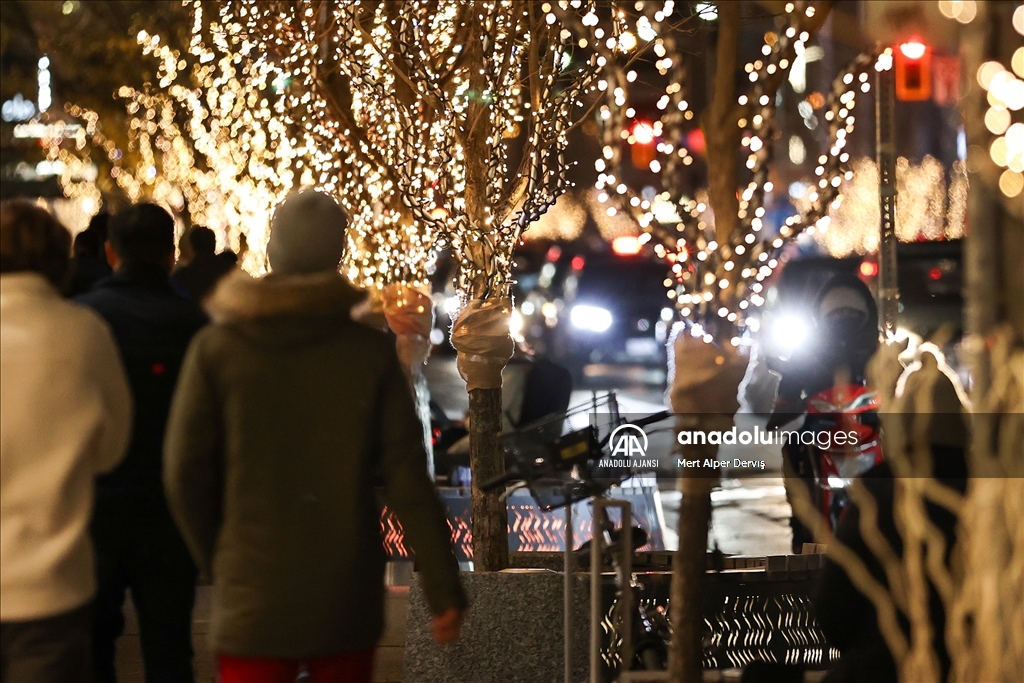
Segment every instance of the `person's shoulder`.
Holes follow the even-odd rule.
[[[110,299],[111,294],[109,288],[105,286],[107,278],[102,278],[92,284],[89,289],[73,297],[72,302],[84,306],[95,309],[102,305]]]
[[[397,353],[395,349],[396,338],[391,333],[374,328],[352,319],[351,324],[345,326],[345,333],[350,335],[366,352],[385,360],[397,359]]]
[[[54,313],[59,317],[66,334],[77,337],[76,341],[93,341],[105,343],[113,338],[111,330],[107,320],[98,313],[95,308],[77,299],[71,300],[62,299],[52,303]],[[65,342],[72,343],[70,339],[65,338]]]
[[[186,279],[191,276],[195,269],[193,263],[189,262],[181,265],[177,265],[172,272],[170,277],[173,279]]]
[[[238,343],[242,339],[230,325],[210,323],[198,329],[192,336],[189,343],[190,353],[197,356],[201,363],[207,363],[213,366],[219,366],[224,361],[236,355],[239,349]]]
[[[160,308],[164,315],[172,317],[185,326],[193,326],[197,330],[207,324],[208,317],[200,305],[195,302],[187,295],[174,286],[175,277],[168,279],[168,287],[157,294]]]

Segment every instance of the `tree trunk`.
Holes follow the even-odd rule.
[[[1024,231],[1021,224],[1021,199],[1001,197],[998,180],[1002,170],[993,163],[988,152],[993,138],[985,126],[985,114],[989,107],[985,91],[980,88],[975,76],[983,62],[995,60],[1008,65],[1019,38],[1011,28],[1013,7],[995,3],[979,3],[976,19],[963,27],[961,36],[962,86],[965,92],[960,104],[969,148],[970,189],[968,195],[968,233],[964,242],[964,320],[972,372],[972,392],[977,399],[987,392],[992,381],[984,339],[1001,323],[1010,324],[1017,342],[1024,338],[1024,280],[1018,267],[1024,255]],[[1015,201],[1017,212],[1006,210]]]
[[[669,661],[669,681],[680,683],[702,680],[703,646],[703,597],[702,584],[706,568],[706,553],[708,541],[708,530],[712,512],[710,494],[715,481],[713,476],[680,476],[679,489],[681,495],[678,524],[678,550],[673,554],[671,597],[671,622],[673,633]],[[715,458],[717,446],[684,446],[684,458],[693,459]]]
[[[951,681],[1019,680],[1024,666],[1024,639],[1021,628],[1021,548],[1024,543],[1024,527],[1019,503],[1024,492],[1020,448],[1024,419],[1021,409],[1022,375],[1011,354],[1020,354],[1024,343],[1024,277],[1020,265],[1024,257],[1024,203],[1019,195],[1011,198],[1001,193],[998,183],[1003,170],[992,161],[989,151],[995,137],[987,130],[984,119],[990,103],[976,76],[984,62],[997,61],[1008,68],[1021,39],[1011,28],[1015,3],[978,2],[976,17],[961,28],[961,110],[967,138],[969,181],[967,233],[963,245],[965,347],[971,370],[971,398],[973,405],[968,487],[960,514],[959,559],[952,609],[948,608],[946,639],[952,663]]]
[[[738,70],[740,24],[740,2],[724,2],[718,4],[718,35],[715,56],[715,69],[712,98],[709,107],[702,120],[702,126],[705,136],[710,201],[715,217],[715,232],[719,244],[728,244],[729,236],[737,229],[739,205],[737,196],[738,180],[737,154],[740,147],[741,131],[737,124],[739,113],[736,97],[736,77]]]
[[[474,389],[469,392],[469,406],[470,464],[472,471],[472,519],[474,566],[475,571],[499,571],[508,567],[509,561],[507,529],[507,514],[505,502],[501,498],[501,490],[486,494],[479,489],[479,484],[504,473],[504,456],[499,435],[501,431],[501,388],[495,389]]]
[[[508,567],[507,514],[505,503],[500,499],[501,491],[486,494],[479,490],[479,485],[504,472],[504,453],[499,437],[502,427],[501,387],[469,390],[469,410],[470,464],[472,472],[472,512],[474,567],[476,571],[499,571]],[[489,230],[487,157],[495,152],[490,143],[490,103],[481,97],[472,97],[459,133],[466,160],[465,198],[467,214],[472,225],[484,234]],[[485,273],[492,269],[493,250],[488,241],[482,239],[468,246],[469,257],[477,271],[472,283],[470,295],[474,299],[482,299],[500,294],[491,291]],[[483,27],[477,26],[466,47],[466,61],[471,66],[469,78],[470,90],[479,94],[487,89],[487,81],[483,74],[485,57],[482,43]]]

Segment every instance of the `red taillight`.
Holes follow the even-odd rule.
[[[868,278],[877,276],[879,269],[878,264],[875,262],[866,260],[861,263],[859,270],[862,276]]]
[[[692,153],[700,155],[704,154],[706,150],[706,140],[703,131],[699,128],[695,128],[686,134],[687,145]]]

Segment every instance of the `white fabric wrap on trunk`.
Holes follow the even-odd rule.
[[[406,285],[392,284],[384,287],[382,293],[384,315],[390,328],[397,335],[396,348],[400,360],[405,367],[412,369],[424,364],[429,354],[430,346],[429,336],[433,325],[433,304],[428,294]]]
[[[675,338],[673,349],[674,369],[670,399],[672,409],[683,419],[691,417],[704,428],[718,428],[720,421],[725,429],[732,425],[732,416],[739,407],[737,396],[739,384],[745,373],[746,359],[742,357],[732,348],[720,348],[696,338],[684,331]]]
[[[512,304],[508,296],[490,299],[469,301],[459,314],[452,327],[451,342],[458,352],[457,365],[460,375],[467,383],[467,390],[500,388],[503,368],[513,353],[514,343],[508,331]]]

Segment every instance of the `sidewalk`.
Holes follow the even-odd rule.
[[[406,621],[408,613],[408,586],[387,588],[385,607],[386,626],[376,654],[374,677],[375,683],[401,683]],[[194,662],[196,683],[216,683],[216,670],[213,653],[209,649],[208,638],[212,588],[199,586],[193,618],[193,643],[195,654]],[[117,645],[117,670],[119,683],[145,683],[138,626],[134,609],[129,599],[125,606],[125,630]]]

